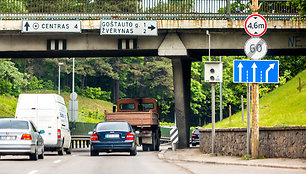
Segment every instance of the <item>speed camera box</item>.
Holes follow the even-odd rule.
[[[222,62],[205,62],[205,82],[222,82],[222,78],[223,64]]]

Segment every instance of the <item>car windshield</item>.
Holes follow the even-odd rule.
[[[199,134],[199,130],[197,129],[196,128],[193,132],[193,134]]]
[[[27,121],[17,120],[0,120],[0,129],[29,129],[29,126]]]
[[[104,123],[99,123],[96,128],[96,131],[130,131],[129,125],[125,122],[102,122]]]

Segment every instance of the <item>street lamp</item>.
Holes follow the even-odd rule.
[[[60,95],[60,66],[65,64],[63,63],[58,63],[59,68],[58,73],[59,74],[58,77],[58,95]]]

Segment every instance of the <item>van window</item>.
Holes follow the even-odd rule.
[[[121,110],[131,110],[135,109],[135,104],[133,103],[122,103],[124,104],[120,104],[119,106]]]
[[[0,129],[29,129],[29,126],[27,121],[15,120],[0,120]]]

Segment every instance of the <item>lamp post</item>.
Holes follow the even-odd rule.
[[[65,64],[63,63],[58,63],[59,68],[58,73],[59,74],[58,77],[58,95],[60,95],[60,66]]]

